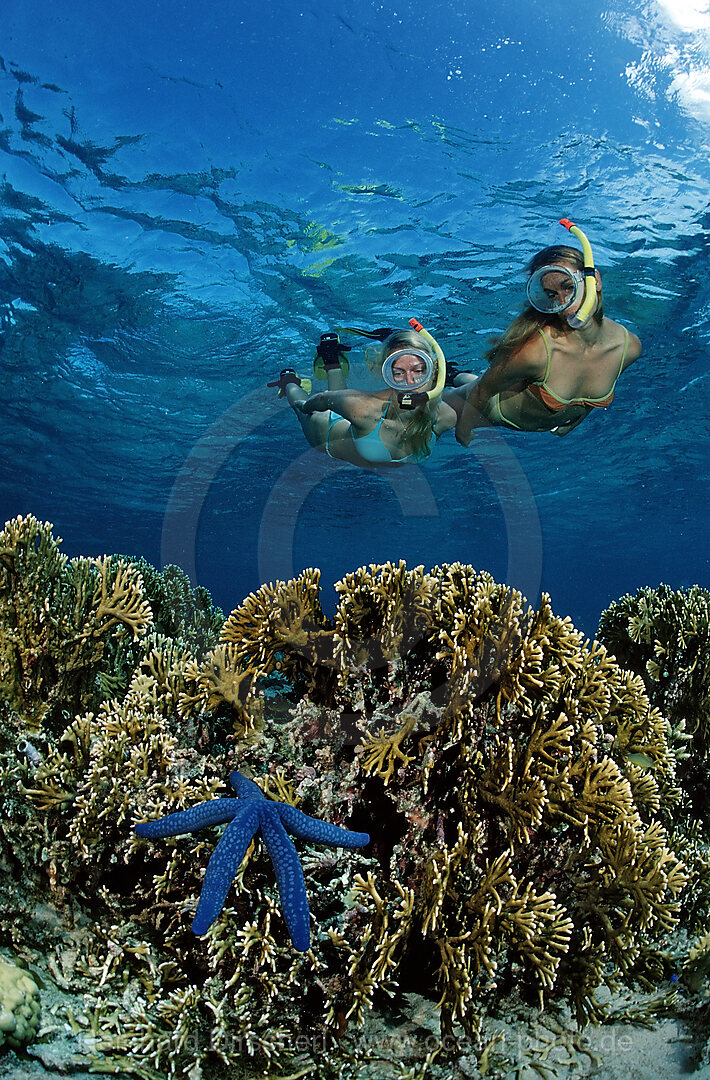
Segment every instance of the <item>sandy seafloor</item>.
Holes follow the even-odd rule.
[[[710,1064],[705,1053],[705,1062],[697,1067],[696,1041],[682,1022],[669,1016],[649,1027],[619,1023],[579,1031],[573,1023],[553,1011],[496,1017],[484,1022],[482,1046],[449,1064],[434,1065],[423,1075],[469,1080],[481,1077],[527,1080],[537,1077],[593,1077],[602,1080],[674,1080],[691,1075],[695,1080],[710,1080]],[[0,1062],[0,1076],[9,1080],[41,1080],[62,1075],[77,1080],[88,1080],[98,1074],[74,1066],[80,1036],[71,1036],[68,1024],[66,1034],[57,1033],[50,1043],[35,1044],[22,1059],[10,1050]],[[371,1065],[361,1071],[362,1080],[391,1080],[402,1075],[390,1056],[403,1042],[400,1028],[374,1024],[362,1037],[376,1048]],[[233,1076],[237,1080],[261,1076],[269,1079],[320,1076],[303,1064],[285,1071],[251,1072],[235,1060]],[[411,995],[412,1016],[417,1023],[430,1022],[434,1033],[438,1024],[429,1004]],[[402,1058],[413,1071],[411,1077],[419,1077],[423,1059],[406,1056]],[[490,1050],[481,1070],[477,1062],[488,1046]],[[110,1075],[128,1079],[129,1074],[120,1070]],[[403,1017],[403,1027],[412,1022]]]
[[[369,1060],[354,1073],[344,1066],[341,1075],[348,1080],[446,1080],[525,1080],[592,1077],[601,1080],[710,1080],[710,1034],[707,1029],[710,987],[694,995],[669,983],[647,994],[625,990],[613,996],[599,990],[597,998],[608,1005],[609,1022],[580,1029],[564,1005],[552,1004],[541,1011],[511,999],[498,1011],[482,1018],[480,1040],[459,1043],[460,1052],[448,1060],[434,1050],[439,1044],[439,1018],[434,1003],[416,994],[402,994],[386,1016],[374,1009],[360,1030],[349,1033],[341,1046],[367,1052]],[[42,1019],[38,1041],[19,1054],[11,1050],[0,1053],[0,1076],[5,1080],[45,1080],[51,1076],[87,1080],[99,1074],[128,1079],[135,1075],[98,1056],[92,1068],[85,1068],[93,1053],[93,1041],[83,999],[58,988],[45,968],[37,966],[30,969],[43,977]],[[248,1057],[235,1056],[231,1063],[233,1080],[300,1080],[307,1077],[333,1079],[337,1074],[322,1064],[322,1048],[303,1031],[303,1045],[309,1051],[281,1066],[258,1071]],[[193,1080],[210,1080],[209,1066],[174,1075]],[[156,1075],[170,1075],[161,1069]]]

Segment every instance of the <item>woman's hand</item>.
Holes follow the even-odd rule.
[[[329,411],[331,407],[330,400],[330,392],[320,392],[310,397],[301,404],[301,411],[309,416],[315,412],[325,411]]]

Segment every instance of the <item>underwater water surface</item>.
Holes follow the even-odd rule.
[[[8,0],[0,58],[0,373],[0,515],[30,514],[53,522],[68,554],[141,554],[156,565],[177,561],[229,611],[263,581],[319,565],[326,586],[363,563],[405,559],[410,566],[463,560],[523,590],[532,603],[548,591],[555,610],[592,636],[609,601],[642,585],[710,585],[708,471],[710,255],[710,15],[703,4],[638,0],[574,11],[562,3],[423,3],[219,3],[206,8],[192,0],[121,5],[120,12],[83,1]],[[379,474],[359,471],[310,450],[290,409],[264,384],[287,365],[309,374],[319,333],[338,325],[380,326],[420,318],[459,369],[481,371],[483,349],[523,305],[525,261],[540,247],[565,240],[559,217],[575,219],[590,236],[604,281],[605,310],[641,336],[645,352],[619,384],[614,402],[565,438],[482,430],[467,450],[445,436],[428,463]],[[352,353],[353,385],[372,386],[361,351]]]

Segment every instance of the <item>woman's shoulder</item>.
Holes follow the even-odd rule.
[[[508,367],[513,368],[534,377],[544,372],[547,364],[551,341],[548,335],[551,331],[539,326],[531,330],[529,334],[503,361]]]
[[[610,349],[621,345],[624,350],[624,368],[640,356],[642,349],[642,345],[639,337],[622,324],[605,317],[604,322],[605,337]]]

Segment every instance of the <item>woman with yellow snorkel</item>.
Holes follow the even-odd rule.
[[[447,391],[446,400],[457,412],[456,439],[465,446],[470,442],[474,427],[494,425],[525,432],[546,431],[565,436],[596,408],[611,405],[618,376],[641,354],[641,342],[622,325],[604,317],[601,279],[594,267],[592,248],[583,231],[566,218],[559,222],[581,241],[583,251],[564,245],[549,246],[534,256],[528,266],[527,294],[530,305],[520,314],[486,354],[490,367],[481,377],[462,372],[454,381],[454,390]]]
[[[370,392],[347,389],[343,369],[347,347],[340,344],[336,334],[323,335],[316,360],[328,378],[329,390],[309,396],[304,381],[290,369],[281,372],[280,379],[268,385],[276,386],[294,410],[310,445],[331,457],[365,468],[391,468],[427,460],[439,435],[455,426],[457,413],[442,401],[445,375],[445,358],[435,339],[415,320],[409,320],[414,329],[385,329],[365,335],[382,339],[381,345],[368,351],[368,363],[381,373],[385,384],[384,389]]]

